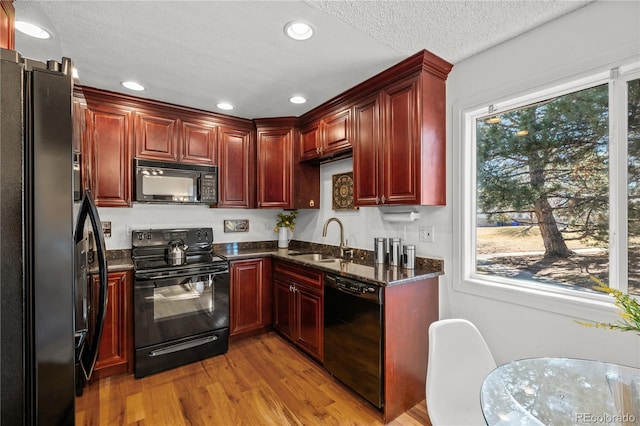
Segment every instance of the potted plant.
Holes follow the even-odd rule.
[[[622,331],[633,331],[640,335],[640,302],[630,295],[624,293],[619,290],[610,288],[602,281],[595,277],[590,278],[598,284],[593,289],[611,294],[615,299],[615,305],[622,310],[618,313],[622,319],[614,323],[592,322],[576,321],[582,325],[599,328],[604,328]]]
[[[278,214],[278,218],[274,232],[278,232],[278,248],[288,248],[288,244],[291,239],[289,232],[292,234],[294,230],[295,224],[295,220],[298,214],[298,210],[293,210],[286,213],[283,212]]]

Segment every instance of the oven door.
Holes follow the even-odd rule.
[[[195,273],[167,276],[163,274],[136,274],[134,288],[135,309],[134,314],[135,328],[135,345],[136,349],[225,328],[229,327],[229,273],[225,265],[224,271],[215,271],[207,273]]]

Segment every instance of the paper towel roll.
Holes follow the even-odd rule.
[[[391,223],[409,223],[414,221],[420,218],[420,214],[416,212],[390,212],[382,214],[384,220]]]

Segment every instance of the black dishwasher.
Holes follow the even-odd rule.
[[[365,283],[335,275],[325,274],[324,314],[324,367],[334,376],[378,408],[383,407],[383,352],[382,348],[383,336],[382,318],[383,310],[383,296],[382,287]]]

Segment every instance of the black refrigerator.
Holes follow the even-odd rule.
[[[0,347],[0,423],[4,425],[74,424],[75,396],[81,393],[84,382],[92,373],[105,316],[107,275],[104,245],[99,218],[90,192],[86,191],[81,201],[74,204],[72,134],[72,100],[73,90],[72,65],[68,58],[44,63],[24,59],[15,51],[0,49]],[[88,273],[87,254],[94,254],[99,284],[93,285]],[[88,233],[94,237],[95,251],[89,250],[86,242]]]

